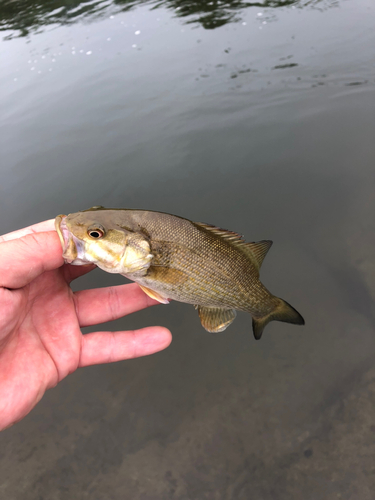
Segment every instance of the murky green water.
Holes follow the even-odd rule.
[[[301,311],[307,323],[304,329],[279,323],[269,325],[260,343],[252,340],[250,316],[242,313],[223,335],[212,336],[203,331],[193,307],[176,303],[135,314],[108,327],[125,329],[160,323],[172,329],[174,341],[167,351],[148,358],[80,370],[49,392],[27,418],[0,436],[0,489],[5,499],[73,498],[142,500],[171,499],[214,500],[372,499],[374,490],[375,318],[375,166],[375,6],[372,0],[179,2],[0,2],[0,100],[1,132],[0,233],[94,205],[160,210],[242,232],[248,240],[272,239],[274,244],[262,267],[262,282]],[[76,285],[93,287],[122,282],[122,278],[96,271]]]

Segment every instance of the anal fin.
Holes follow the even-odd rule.
[[[236,316],[236,311],[233,309],[227,309],[215,307],[206,307],[198,305],[197,309],[202,326],[209,332],[214,333],[222,332],[232,323]]]
[[[169,304],[169,300],[166,298],[162,297],[159,293],[144,286],[139,284],[139,287],[151,298],[163,304]]]

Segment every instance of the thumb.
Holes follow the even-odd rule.
[[[0,243],[0,287],[10,288],[11,289],[20,288],[28,284],[43,272],[55,269],[61,266],[64,262],[62,256],[62,250],[58,235],[55,231],[50,231],[46,232],[38,232]]]

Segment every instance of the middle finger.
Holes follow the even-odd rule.
[[[159,303],[147,296],[139,287],[136,283],[86,290],[78,291],[74,293],[76,304],[77,316],[81,327],[90,326],[114,320],[153,305],[157,305]]]

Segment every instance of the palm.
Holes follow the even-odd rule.
[[[170,341],[170,333],[161,327],[151,327],[131,332],[96,332],[82,336],[81,327],[112,320],[156,303],[144,294],[135,284],[91,290],[85,290],[73,293],[69,285],[71,280],[91,270],[93,266],[77,267],[64,265],[60,267],[42,272],[29,282],[19,287],[0,288],[0,429],[24,417],[42,397],[46,389],[53,387],[66,376],[81,366],[120,360],[152,353],[167,346]],[[52,233],[40,233],[41,237]]]
[[[63,275],[61,269],[45,273],[24,288],[12,291],[5,291],[11,296],[10,301],[11,307],[7,308],[3,320],[9,326],[0,330],[6,333],[5,338],[7,342],[5,348],[0,354],[0,377],[8,374],[11,384],[7,392],[9,397],[18,399],[21,395],[26,399],[25,404],[34,404],[38,401],[40,392],[54,386],[69,373],[78,367],[81,339],[81,333],[74,305],[74,296]],[[11,317],[18,319],[14,325]],[[10,379],[9,373],[15,374]]]

